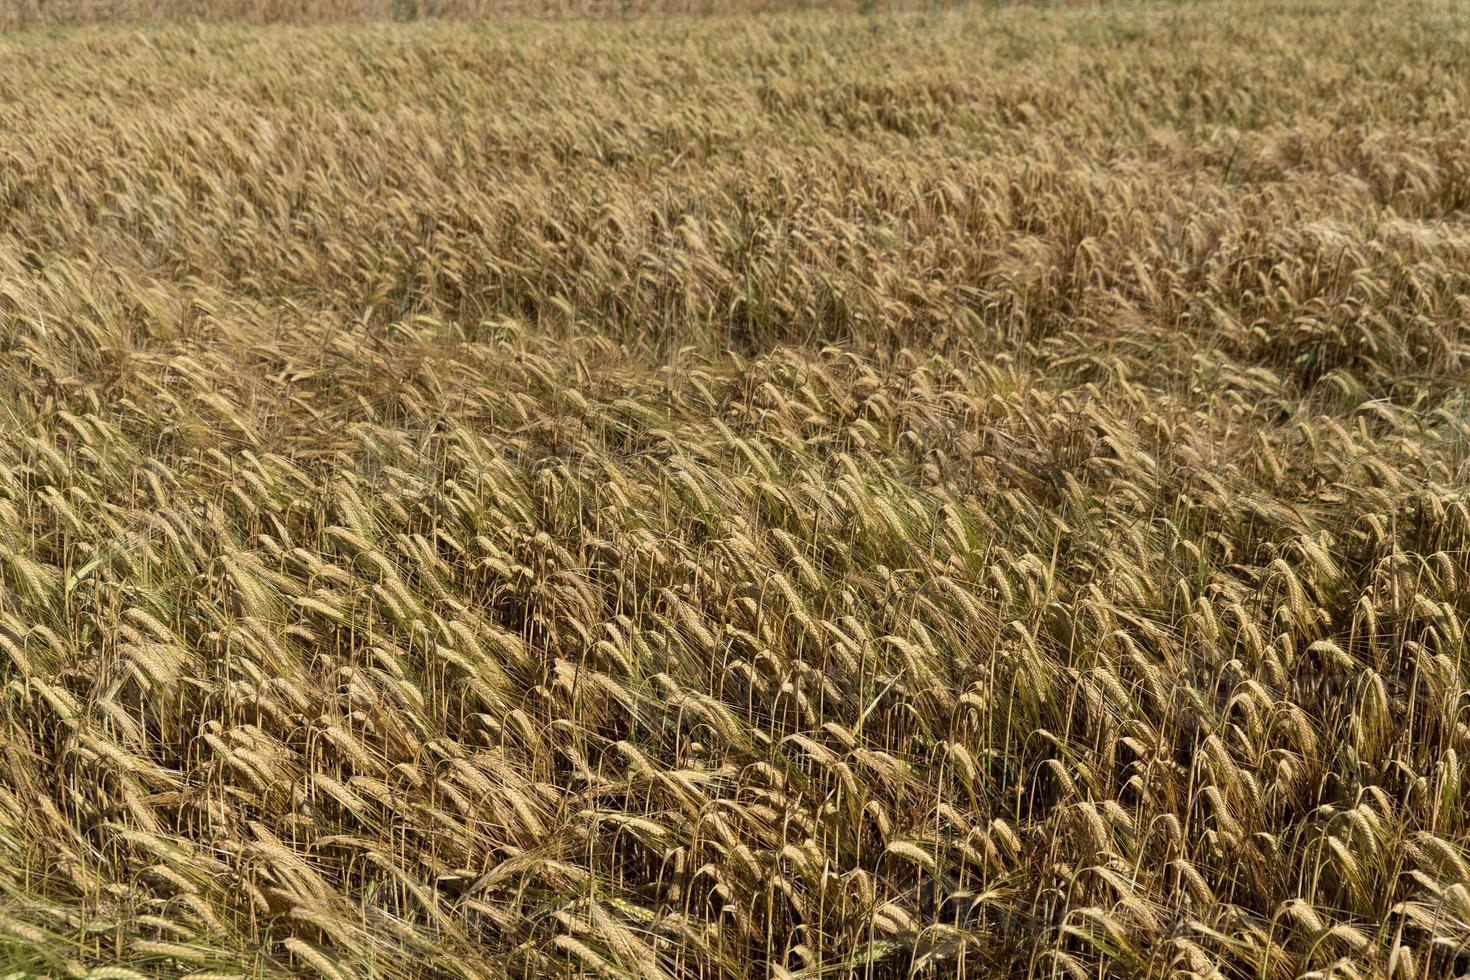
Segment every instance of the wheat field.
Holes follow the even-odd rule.
[[[1470,11],[1453,2],[1242,0],[1105,6],[772,12],[695,17],[69,25],[36,22],[0,42],[0,976],[839,978],[1444,978],[1470,963],[1470,309]]]

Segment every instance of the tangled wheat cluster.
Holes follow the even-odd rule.
[[[1470,749],[1470,224],[1470,28],[1453,6],[1243,0],[1236,4],[862,16],[817,14],[623,24],[115,28],[0,38],[0,971],[48,976],[715,977],[1442,977],[1466,969],[1470,940],[1466,754]]]

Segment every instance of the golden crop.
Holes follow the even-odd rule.
[[[36,28],[0,40],[0,975],[431,977],[1448,977],[1470,962],[1470,205],[1470,17],[1454,2],[1240,2],[544,23],[522,21]]]

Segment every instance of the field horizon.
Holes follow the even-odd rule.
[[[1379,977],[1432,980],[1470,971],[1470,645],[1470,10],[1451,3],[1241,2],[802,12],[624,19],[37,26],[0,40],[0,977],[861,977]],[[237,11],[265,20],[326,7],[251,0]]]

